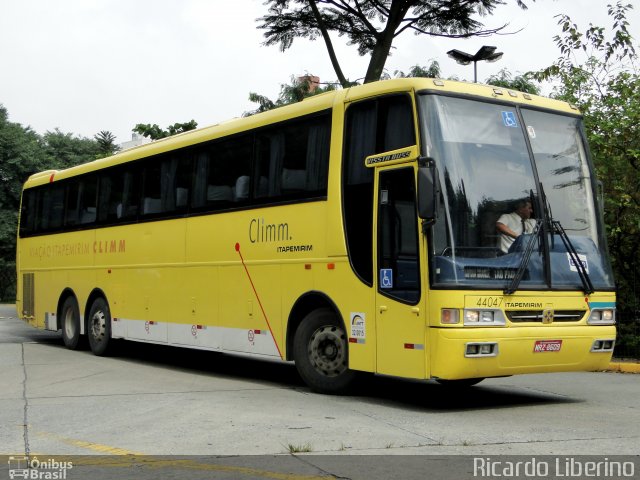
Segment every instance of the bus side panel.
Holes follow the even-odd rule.
[[[32,312],[23,313],[25,306],[22,301],[29,292],[23,286],[21,293],[20,315],[29,323],[35,327],[55,329],[59,328],[59,323],[56,317],[59,298],[65,288],[72,288],[79,301],[81,316],[84,308],[82,301],[95,283],[95,277],[92,267],[96,253],[99,249],[96,243],[94,230],[35,237],[21,239],[21,258],[19,276],[21,282],[29,281],[33,294],[31,300]]]
[[[116,336],[158,343],[169,343],[169,325],[180,317],[180,312],[186,310],[184,306],[187,302],[178,292],[176,286],[180,284],[185,255],[185,219],[177,219],[163,222],[150,222],[110,229],[100,230],[100,242],[105,250],[110,250],[96,257],[97,278],[96,287],[103,291],[110,305]]]

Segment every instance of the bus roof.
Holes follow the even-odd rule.
[[[25,188],[36,186],[62,179],[166,152],[237,133],[304,115],[314,113],[331,108],[337,102],[351,102],[379,95],[396,92],[423,91],[492,99],[499,101],[548,109],[575,115],[579,113],[577,109],[565,102],[494,86],[450,80],[426,78],[404,78],[379,81],[342,90],[338,90],[307,98],[303,101],[247,117],[237,118],[179,134],[119,152],[112,156],[61,170],[49,170],[32,175],[25,184]]]

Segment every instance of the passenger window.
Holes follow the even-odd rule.
[[[34,189],[27,190],[24,190],[22,200],[22,206],[20,218],[20,236],[27,236],[36,233],[35,221],[37,217],[37,213],[36,211],[38,191]]]
[[[78,223],[82,225],[90,224],[95,222],[97,218],[97,177],[92,175],[83,178],[79,183],[79,187],[77,191],[78,195],[77,199]]]
[[[40,199],[38,211],[38,220],[37,231],[50,231],[58,229],[63,226],[64,210],[64,184],[59,184],[49,185],[40,190]]]
[[[161,194],[162,186],[162,162],[155,158],[146,162],[143,169],[143,183],[141,209],[141,215],[149,215],[158,214],[163,211]]]
[[[285,199],[290,198],[312,198],[326,195],[330,144],[330,115],[324,115],[289,122],[272,127],[258,136],[256,169],[253,189],[255,198]]]
[[[102,222],[115,223],[129,220],[135,218],[138,211],[139,177],[132,166],[118,167],[104,172],[100,179],[100,197],[99,220]]]
[[[244,135],[214,143],[207,152],[206,187],[206,197],[207,205],[223,207],[226,205],[245,202],[249,199],[250,187],[250,168],[252,153],[252,136]]]

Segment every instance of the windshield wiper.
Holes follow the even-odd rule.
[[[564,245],[566,250],[569,255],[571,260],[575,266],[583,286],[583,290],[586,295],[590,295],[595,291],[585,265],[581,261],[575,248],[569,237],[559,221],[553,219],[551,211],[551,206],[547,197],[544,191],[544,186],[540,184],[541,191],[546,219],[547,219],[551,235],[551,248],[554,249],[554,234],[558,234]]]
[[[574,246],[566,232],[559,221],[551,219],[552,233],[557,233],[560,237],[575,267],[583,285],[583,290],[586,295],[590,295],[595,291],[589,275],[585,266],[580,259],[578,254]]]
[[[535,239],[539,237],[541,230],[542,221],[540,219],[536,219],[536,223],[527,243],[525,248],[517,271],[511,282],[502,292],[506,295],[510,295],[516,292],[519,285],[523,277],[529,263],[530,259],[535,243]]]

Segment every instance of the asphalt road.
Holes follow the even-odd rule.
[[[474,456],[541,455],[638,455],[640,451],[640,376],[610,372],[531,375],[488,380],[466,391],[453,391],[431,382],[416,382],[372,376],[364,380],[357,396],[327,396],[310,393],[291,364],[262,361],[221,354],[124,342],[113,357],[97,358],[88,351],[65,350],[59,334],[35,330],[18,320],[13,305],[0,307],[0,455],[42,455],[75,458],[78,471],[79,455],[103,456],[108,464],[115,458],[176,458],[183,455],[195,466],[192,472],[210,472],[211,458],[222,459],[212,465],[217,478],[304,478],[313,477],[389,478],[404,464],[403,478],[426,478],[412,475],[428,462],[430,471],[451,472],[455,463],[468,473]],[[376,455],[363,465],[355,455]],[[297,465],[285,468],[287,477],[275,465]],[[118,461],[117,468],[130,468],[126,461]],[[453,462],[450,458],[467,458],[467,463]]]

